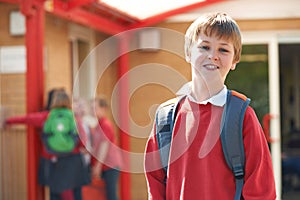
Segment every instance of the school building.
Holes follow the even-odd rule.
[[[219,0],[188,0],[184,4],[179,1],[162,1],[155,5],[150,1],[133,1],[135,2],[104,0],[0,0],[0,125],[8,116],[23,115],[27,112],[37,112],[44,108],[48,91],[53,88],[62,87],[74,98],[90,99],[100,94],[106,95],[110,101],[111,109],[109,116],[114,123],[126,164],[122,172],[119,185],[119,195],[121,200],[140,200],[147,198],[147,191],[143,168],[143,159],[146,141],[152,127],[155,110],[159,104],[173,97],[183,84],[191,79],[190,65],[185,61],[183,49],[185,31],[192,21],[204,12],[226,12],[236,20],[242,32],[243,44],[242,58],[235,71],[229,74],[226,84],[229,88],[239,91],[251,98],[251,105],[255,110],[265,130],[270,147],[275,174],[278,199],[295,199],[300,197],[300,60],[300,0],[237,0],[233,1]],[[1,128],[0,139],[0,200],[32,200],[47,199],[47,189],[38,185],[36,177],[40,145],[37,129],[23,125]],[[286,169],[287,161],[290,165]]]

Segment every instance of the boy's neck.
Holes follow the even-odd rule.
[[[199,102],[204,101],[219,93],[224,87],[224,83],[219,82],[218,84],[213,84],[211,85],[200,83],[193,81],[192,80],[191,95],[197,102]]]

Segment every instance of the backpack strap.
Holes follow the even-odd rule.
[[[224,156],[228,166],[233,172],[235,178],[236,184],[236,191],[234,200],[240,200],[242,189],[244,182],[244,167],[245,159],[244,150],[243,137],[242,133],[244,116],[246,109],[250,102],[250,99],[243,95],[235,91],[228,90],[227,99],[222,116],[220,134],[221,132],[221,140]]]
[[[167,173],[169,157],[170,146],[172,135],[175,120],[176,116],[176,111],[178,106],[182,99],[184,99],[185,95],[184,96],[180,96],[170,100],[160,105],[156,113],[156,138],[158,142],[158,148],[160,153],[160,157],[162,165],[166,173]]]
[[[244,183],[244,165],[245,159],[242,133],[242,129],[244,116],[246,109],[250,102],[250,99],[243,95],[235,91],[228,90],[227,99],[222,116],[221,125],[221,139],[224,156],[227,163],[230,168],[233,172],[235,177],[236,183],[236,189],[235,200],[239,200],[242,192],[242,188]],[[161,105],[158,109],[156,113],[156,138],[158,142],[158,146],[160,153],[160,157],[162,165],[167,175],[169,157],[170,145],[178,105],[185,96],[181,96],[176,98],[172,99]],[[167,177],[165,175],[165,183]]]

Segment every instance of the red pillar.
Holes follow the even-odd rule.
[[[123,79],[122,83],[119,87],[119,115],[120,125],[122,129],[119,129],[120,137],[120,144],[121,148],[125,151],[130,152],[130,140],[129,133],[126,132],[126,130],[129,130],[129,105],[123,102],[128,102],[129,96],[129,81],[127,76],[121,77],[128,72],[129,60],[129,56],[126,52],[128,51],[128,36],[123,36],[123,35],[119,37],[119,43],[120,53],[118,71],[118,79],[122,78]],[[126,172],[121,172],[120,182],[121,188],[121,200],[130,200],[131,194],[131,188],[130,173]],[[127,171],[130,167],[130,159],[128,154],[123,156],[125,167],[124,167]]]
[[[26,36],[25,40],[26,46],[27,63],[26,82],[26,103],[27,113],[40,111],[43,106],[44,82],[43,60],[44,26],[44,8],[43,6],[44,0],[22,0],[21,5],[21,12],[25,15],[26,19]],[[37,132],[34,127],[28,125],[27,134],[27,200],[36,200],[44,198],[44,194],[43,187],[39,186],[37,181],[38,161],[40,149],[40,141],[39,136]]]

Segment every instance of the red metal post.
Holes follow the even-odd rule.
[[[26,82],[26,103],[27,113],[40,111],[43,106],[44,82],[43,60],[44,26],[44,15],[43,0],[23,0],[21,3],[21,12],[25,15],[26,19],[26,36],[25,40],[26,44],[27,63]],[[40,143],[39,136],[37,132],[34,127],[28,126],[27,133],[27,200],[36,200],[44,198],[44,192],[43,187],[39,186],[37,182],[38,161],[39,155]]]
[[[130,140],[129,133],[126,132],[126,130],[129,130],[129,105],[123,102],[129,102],[129,81],[127,76],[123,77],[128,72],[129,60],[129,55],[126,53],[128,48],[128,37],[124,36],[119,36],[119,43],[120,53],[118,71],[118,79],[122,78],[122,83],[119,87],[119,110],[120,124],[121,128],[119,129],[120,135],[120,145],[123,150],[129,152],[130,148]],[[121,172],[121,177],[120,181],[121,189],[120,187],[121,197],[122,200],[130,200],[131,194],[131,187],[130,174],[127,172]],[[125,166],[125,170],[130,168],[130,159],[128,154],[123,157]]]

